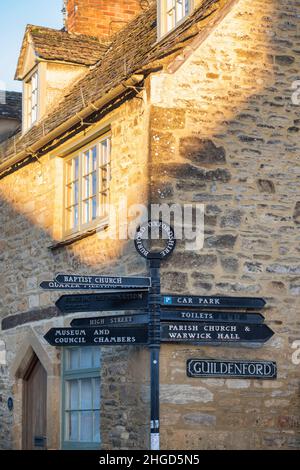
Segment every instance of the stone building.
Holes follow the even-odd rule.
[[[16,133],[17,133],[20,128],[22,120],[22,94],[17,92],[8,91],[0,90],[0,142],[2,142]]]
[[[67,326],[78,314],[63,316],[54,305],[61,293],[40,290],[40,281],[53,279],[56,272],[100,273],[124,275],[147,274],[147,265],[135,252],[132,240],[109,240],[115,221],[104,205],[108,201],[122,212],[124,197],[128,204],[177,203],[184,204],[201,203],[205,205],[205,245],[200,252],[186,251],[182,242],[162,267],[162,292],[181,294],[263,297],[267,302],[264,315],[275,335],[261,347],[198,346],[163,344],[161,350],[161,445],[163,449],[296,449],[300,447],[299,376],[299,295],[300,291],[299,228],[300,221],[299,152],[300,107],[295,96],[300,67],[299,0],[212,0],[143,2],[66,0],[66,30],[60,31],[28,25],[20,55],[16,77],[24,82],[22,130],[16,138],[6,140],[0,147],[0,261],[1,265],[0,308],[2,323],[0,334],[0,445],[1,449],[42,447],[55,448],[147,449],[149,444],[149,351],[144,347],[73,348],[66,350],[51,347],[42,336],[52,327]],[[186,361],[190,358],[238,360],[276,360],[279,374],[276,380],[187,378]],[[8,398],[13,398],[13,408],[8,406]]]

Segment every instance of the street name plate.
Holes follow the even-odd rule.
[[[236,360],[230,361],[226,360],[222,361],[218,360],[198,359],[189,359],[187,362],[187,374],[189,377],[202,378],[212,377],[227,378],[241,378],[264,379],[277,379],[277,367],[276,362],[268,361],[234,361]]]
[[[260,298],[236,297],[222,297],[214,296],[210,297],[204,296],[174,295],[163,294],[161,303],[162,307],[170,307],[170,306],[183,308],[187,307],[210,308],[218,309],[223,308],[240,308],[244,309],[249,308],[253,309],[256,308],[262,308],[266,305],[264,299]]]
[[[147,324],[149,321],[149,314],[136,314],[132,315],[128,315],[106,316],[86,318],[81,318],[75,319],[71,321],[71,327],[80,326],[86,326],[90,327],[97,326],[111,326],[116,325],[129,326],[133,324]]]
[[[94,328],[90,327],[86,328],[82,327],[76,328],[53,328],[48,331],[44,337],[49,344],[56,347],[83,346],[99,346],[124,345],[147,344],[148,340],[148,327],[143,327],[124,328],[120,327],[96,327]]]
[[[191,344],[220,343],[253,342],[261,343],[265,342],[272,337],[274,333],[267,325],[261,324],[224,323],[184,323],[174,322],[172,323],[165,323],[161,324],[161,342],[189,343]]]
[[[133,310],[146,309],[148,302],[148,292],[136,291],[138,292],[122,292],[91,294],[65,295],[61,297],[56,303],[57,308],[64,313],[89,312],[122,310]]]

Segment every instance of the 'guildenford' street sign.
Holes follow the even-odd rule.
[[[234,378],[246,378],[269,379],[276,379],[277,375],[277,367],[276,362],[268,361],[248,361],[244,360],[238,361],[234,360],[230,361],[226,360],[223,361],[219,360],[197,359],[189,359],[187,362],[187,375],[190,377],[200,378],[211,377]]]

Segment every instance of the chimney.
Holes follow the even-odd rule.
[[[84,34],[98,37],[105,40],[127,25],[126,24],[142,11],[144,7],[144,0],[65,0],[66,18],[65,25],[68,32]]]

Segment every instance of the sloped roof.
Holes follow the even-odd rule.
[[[41,59],[53,61],[60,61],[88,66],[95,65],[101,58],[108,47],[108,43],[102,42],[96,37],[79,34],[69,33],[63,30],[58,30],[41,26],[27,25],[24,40],[22,45],[16,73],[16,79],[19,78],[23,63],[27,44],[30,42],[33,46],[36,56]]]
[[[0,90],[0,118],[13,119],[18,119],[21,123],[22,115],[22,93],[12,91],[8,91]]]
[[[227,6],[237,0],[204,0],[202,4],[178,27],[161,40],[157,42],[157,16],[155,4],[131,22],[115,36],[111,44],[97,65],[68,91],[57,107],[38,124],[14,142],[7,141],[4,145],[0,146],[0,163],[5,161],[10,154],[21,152],[89,105],[103,97],[112,89],[136,73],[142,73],[146,75],[162,64],[162,60],[179,54],[185,47],[189,45],[196,36],[203,33],[218,21],[219,13]]]

